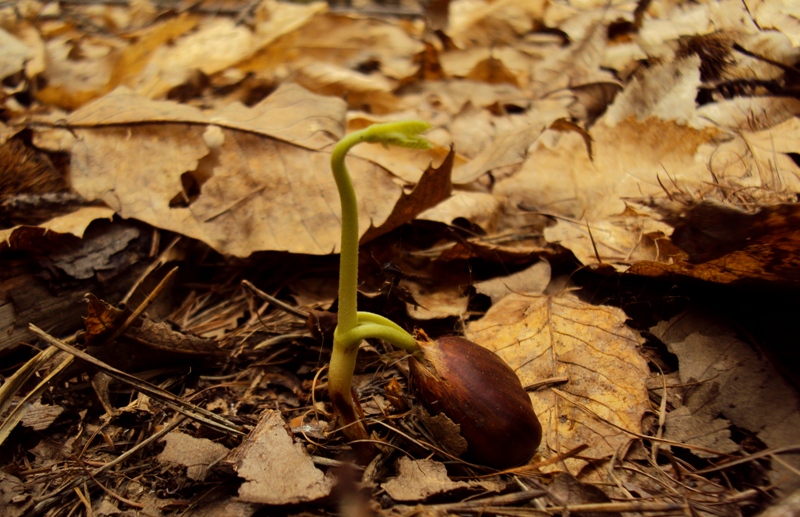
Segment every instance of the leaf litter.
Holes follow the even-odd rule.
[[[729,284],[738,297],[796,296],[797,92],[798,15],[779,2],[570,4],[506,0],[434,2],[356,2],[350,7],[268,1],[211,8],[200,2],[175,11],[159,3],[75,5],[28,2],[0,9],[4,111],[0,139],[42,154],[68,183],[72,200],[35,176],[0,145],[11,181],[2,184],[4,272],[0,319],[10,334],[0,400],[4,457],[0,496],[10,515],[252,514],[278,505],[285,512],[410,514],[413,501],[429,512],[509,514],[603,512],[750,516],[797,488],[797,382],[762,355],[758,322],[710,320],[681,301]],[[400,117],[431,121],[432,151],[399,151],[361,146],[349,161],[359,195],[363,306],[433,335],[460,332],[496,352],[517,372],[546,431],[542,445],[530,464],[498,474],[457,460],[448,451],[458,428],[421,417],[407,388],[405,358],[378,341],[363,344],[356,387],[379,453],[370,464],[357,466],[330,413],[324,366],[331,349],[319,316],[335,319],[333,297],[340,208],[328,166],[331,146],[346,132]],[[90,298],[85,322],[63,315],[51,335],[29,324],[23,305],[56,318],[60,294],[105,293]],[[22,302],[25,282],[50,296]],[[36,338],[53,345],[37,356],[30,352]],[[180,262],[180,274],[163,281],[168,263]],[[20,198],[42,214],[21,213]],[[83,243],[60,251],[65,238]]]

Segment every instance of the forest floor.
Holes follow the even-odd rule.
[[[0,2],[0,235],[0,509],[3,516],[434,515],[732,516],[800,514],[800,356],[796,328],[800,275],[800,22],[799,8],[778,0],[650,1],[444,0],[345,3],[210,0],[42,1]],[[368,455],[341,430],[328,395],[328,368],[337,318],[341,209],[330,166],[332,148],[344,135],[383,121],[426,120],[430,150],[359,144],[346,159],[357,195],[360,240],[358,306],[427,336],[462,335],[500,356],[517,374],[543,427],[542,443],[528,463],[501,471],[469,462],[451,421],[426,413],[409,383],[408,354],[374,338],[362,342],[353,382],[371,443]]]

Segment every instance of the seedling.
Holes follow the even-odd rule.
[[[420,134],[430,129],[430,125],[421,121],[404,121],[378,124],[347,135],[335,146],[331,159],[331,168],[340,194],[342,227],[341,234],[338,323],[334,333],[333,351],[328,376],[329,391],[333,407],[346,434],[351,440],[362,440],[368,437],[366,430],[360,418],[361,410],[353,396],[351,386],[359,345],[364,338],[380,338],[410,353],[414,353],[420,350],[413,336],[389,319],[373,313],[357,311],[357,293],[359,237],[357,199],[350,175],[345,163],[345,158],[350,149],[360,143],[364,142],[427,150],[432,144]]]
[[[358,217],[356,195],[345,162],[346,155],[353,146],[365,142],[427,150],[432,144],[420,135],[431,127],[423,121],[405,121],[374,125],[346,136],[335,146],[331,160],[332,171],[340,194],[342,218],[338,324],[334,332],[334,341],[328,376],[328,385],[332,406],[345,435],[352,441],[364,442],[369,439],[360,408],[351,386],[359,345],[364,338],[379,338],[412,354],[410,372],[419,399],[432,413],[442,412],[461,427],[461,431],[468,444],[467,455],[469,459],[497,468],[510,467],[526,461],[533,455],[541,440],[541,428],[526,393],[514,371],[496,354],[464,338],[450,336],[431,341],[422,333],[420,342],[394,322],[377,314],[357,311]]]

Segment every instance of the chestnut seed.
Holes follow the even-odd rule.
[[[410,359],[410,370],[412,386],[425,407],[433,415],[443,413],[461,427],[461,434],[468,444],[464,459],[498,469],[514,467],[527,462],[534,454],[541,441],[542,429],[533,409],[528,395],[514,371],[496,354],[462,337],[448,336],[432,341],[418,340],[421,350],[420,354]]]

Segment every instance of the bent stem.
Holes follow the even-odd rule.
[[[338,323],[334,333],[334,341],[328,377],[328,383],[332,406],[347,437],[353,440],[366,440],[368,435],[361,419],[361,409],[353,395],[351,385],[360,341],[367,338],[380,338],[411,353],[420,350],[413,337],[398,325],[381,316],[365,312],[357,312],[358,241],[359,237],[357,199],[350,175],[345,163],[345,157],[352,147],[362,142],[367,142],[421,149],[431,148],[431,144],[420,134],[429,129],[430,125],[421,121],[404,121],[374,125],[346,136],[335,146],[331,159],[331,166],[340,196],[342,217]]]

